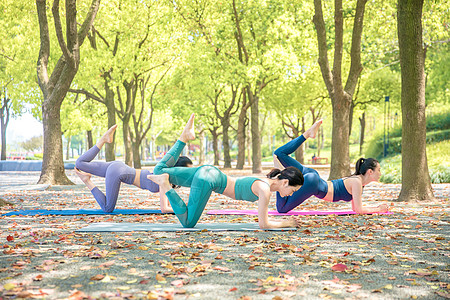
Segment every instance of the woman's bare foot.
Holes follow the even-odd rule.
[[[153,175],[147,175],[147,178],[156,183],[161,187],[159,188],[165,191],[163,192],[170,190],[171,186],[169,180],[169,174],[165,174],[157,175],[151,174]]]
[[[109,128],[104,134],[97,142],[97,144],[96,144],[99,149],[106,143],[111,143],[113,142],[115,130],[116,130],[118,125],[116,124]]]
[[[305,138],[315,138],[321,124],[322,124],[323,120],[324,119],[321,119],[317,121],[307,130],[305,132],[303,135]]]
[[[111,143],[113,141],[115,130],[116,130],[118,125],[116,125],[118,124],[114,125],[110,128],[105,133],[102,137],[106,143]]]
[[[91,178],[91,174],[84,172],[76,168],[75,167],[75,171],[76,173],[83,182],[91,181],[90,180]]]
[[[194,120],[195,114],[193,113],[187,123],[180,137],[180,141],[185,142],[195,139],[194,122]]]

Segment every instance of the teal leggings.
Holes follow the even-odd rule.
[[[227,179],[226,175],[217,168],[213,166],[206,165],[195,168],[191,167],[173,167],[178,159],[183,149],[186,144],[178,140],[155,167],[153,173],[157,175],[165,173],[169,174],[169,183],[186,187],[190,187],[190,193],[187,205],[172,188],[166,194],[174,212],[183,226],[184,227],[191,228],[196,225],[207,203],[212,192],[223,193],[226,187]]]

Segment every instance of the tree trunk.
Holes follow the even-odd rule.
[[[242,170],[244,167],[245,162],[246,142],[246,111],[245,113],[241,111],[241,112],[238,119],[237,140],[238,140],[238,149],[237,162],[236,169],[238,169]]]
[[[2,104],[2,106],[0,112],[0,116],[1,136],[1,160],[6,160],[6,132],[9,121],[9,111],[8,100],[5,95],[3,106]]]
[[[130,137],[129,118],[129,117],[122,119],[122,123],[123,127],[122,130],[124,143],[125,161],[124,161],[128,166],[132,166],[133,164],[133,152],[132,145]]]
[[[126,100],[125,107],[121,109],[121,118],[123,126],[122,130],[123,132],[123,137],[125,156],[125,162],[128,166],[132,166],[133,162],[132,151],[132,147],[130,131],[131,130],[130,125],[129,126],[131,117],[134,112],[134,106],[136,95],[137,88],[136,86],[136,82],[133,78],[130,82],[126,81],[123,82],[123,85],[126,91]],[[119,101],[122,101],[119,93],[118,93],[119,97]],[[119,92],[118,86],[117,88]]]
[[[351,97],[348,95],[340,95],[342,96],[335,95],[335,97],[341,99],[334,99],[332,103],[333,111],[332,141],[331,158],[331,166],[329,180],[345,177],[350,175],[349,148],[349,114],[351,101]]]
[[[214,165],[218,166],[219,165],[220,155],[218,147],[218,136],[217,134],[213,134],[213,143],[214,161]]]
[[[245,164],[246,142],[246,132],[248,123],[247,112],[250,106],[245,91],[243,93],[243,100],[241,110],[238,119],[237,139],[238,141],[238,152],[236,169],[243,169]]]
[[[296,149],[294,153],[295,153],[295,156],[296,160],[302,164],[304,164],[304,154],[303,145],[302,145]]]
[[[398,35],[402,85],[401,90],[402,124],[402,188],[399,197],[399,201],[414,201],[429,200],[434,198],[428,168],[426,150],[426,121],[424,55],[422,37],[422,26],[421,22],[423,5],[423,0],[414,0],[412,1],[398,0]]]
[[[364,111],[362,115],[359,119],[360,123],[360,156],[364,155],[363,154],[363,149],[365,134],[366,120],[365,113]]]
[[[141,169],[141,159],[140,148],[140,144],[135,142],[133,142],[132,145],[132,150],[133,156],[132,154],[133,162],[133,167],[136,169]]]
[[[57,101],[60,103],[52,103],[46,99],[42,106],[44,145],[44,153],[41,174],[38,184],[43,184],[50,183],[56,185],[69,185],[74,184],[66,177],[63,160],[63,152],[61,131],[60,112],[62,101]]]
[[[116,124],[116,110],[114,100],[114,94],[113,90],[109,87],[109,76],[105,76],[105,85],[104,83],[105,91],[105,103],[107,110],[108,125],[108,129],[114,125]],[[115,159],[115,134],[113,137],[113,141],[110,143],[106,143],[105,146],[105,155],[106,161],[114,161]]]
[[[67,139],[66,154],[66,160],[69,160],[70,158],[70,148],[71,140],[71,136],[68,136]]]
[[[228,132],[230,126],[228,118],[224,118],[222,121],[222,126],[223,136],[222,140],[223,144],[224,164],[224,168],[231,168],[230,146],[230,144]]]
[[[94,144],[93,143],[92,131],[90,130],[88,130],[87,133],[87,142],[88,146],[87,149],[88,149],[92,148]]]
[[[247,126],[247,133],[246,137],[247,141],[247,161],[248,165],[251,165],[252,163],[252,150],[251,152],[252,147],[251,132],[249,126]]]
[[[353,120],[353,116],[355,105],[354,101],[352,101],[350,105],[349,116],[349,136],[351,136]]]
[[[200,152],[199,159],[199,165],[203,165],[205,161],[205,145],[204,141],[205,137],[205,131],[203,130],[201,130],[198,135],[200,143],[199,148]]]
[[[249,86],[248,88],[249,94],[249,98],[252,102],[251,109],[251,130],[252,152],[252,173],[262,173],[261,159],[262,161],[261,144],[261,140],[259,126],[259,100],[257,95],[253,95]]]

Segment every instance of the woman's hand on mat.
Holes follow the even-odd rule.
[[[389,207],[388,206],[387,204],[382,204],[378,206],[379,212],[384,213],[388,212]]]
[[[287,220],[285,221],[287,222],[286,224],[287,226],[285,227],[299,227],[299,223],[295,217],[293,216],[292,216]]]

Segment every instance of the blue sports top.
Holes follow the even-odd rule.
[[[331,183],[332,181],[334,191],[333,196],[333,202],[336,202],[342,200],[347,202],[352,200],[353,198],[351,194],[349,193],[345,187],[343,179],[342,178],[340,179],[332,180]]]
[[[159,192],[159,185],[147,178],[147,175],[151,175],[154,174],[149,172],[151,171],[142,169],[140,175],[140,187],[143,189],[149,190],[151,192],[155,193]]]
[[[259,197],[255,195],[251,189],[253,183],[258,180],[262,180],[261,179],[253,177],[244,177],[242,178],[237,178],[235,184],[235,199],[238,200],[242,200],[249,201],[253,202],[259,199]]]

